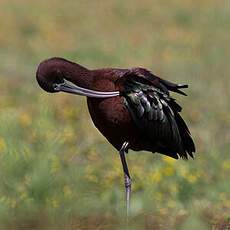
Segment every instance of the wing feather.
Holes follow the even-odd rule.
[[[122,94],[124,97],[125,105],[129,111],[136,125],[145,137],[159,146],[157,151],[177,159],[178,155],[183,158],[187,159],[189,154],[192,158],[195,151],[195,147],[188,128],[179,113],[183,109],[174,101],[176,100],[170,97],[169,91],[173,91],[185,95],[187,95],[179,89],[188,87],[187,85],[175,84],[160,78],[141,68],[135,68],[126,72],[122,78],[117,82],[122,85]]]

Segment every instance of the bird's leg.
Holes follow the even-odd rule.
[[[126,196],[126,209],[127,217],[129,216],[130,210],[130,203],[131,187],[131,178],[129,173],[128,166],[126,162],[125,153],[127,152],[127,148],[129,143],[128,142],[124,142],[119,152],[121,161],[122,163],[124,175],[124,180]]]

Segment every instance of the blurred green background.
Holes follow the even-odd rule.
[[[128,161],[133,180],[132,215],[129,225],[131,229],[228,229],[230,216],[230,186],[229,182],[230,166],[229,152],[230,148],[230,81],[230,54],[230,1],[188,0],[122,1],[118,0],[100,1],[68,1],[54,0],[48,1],[10,0],[0,0],[0,136],[0,229],[123,229],[125,222],[123,176],[118,154],[94,127],[88,114],[85,98],[62,94],[47,94],[39,88],[35,79],[35,71],[40,61],[53,56],[61,56],[91,68],[110,67],[127,67],[140,66],[148,68],[163,78],[176,82],[189,84],[188,97],[175,96],[184,109],[182,114],[190,126],[197,148],[196,159],[187,161],[175,160],[156,154],[129,151]]]

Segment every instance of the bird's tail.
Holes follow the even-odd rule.
[[[178,112],[176,112],[175,115],[175,120],[181,137],[182,147],[184,154],[183,153],[182,158],[184,155],[187,160],[187,154],[193,158],[194,157],[193,154],[195,151],[195,145],[192,138],[189,130],[185,122]]]

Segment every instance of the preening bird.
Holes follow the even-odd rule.
[[[137,67],[128,69],[108,68],[90,70],[78,64],[62,58],[55,57],[44,61],[39,64],[36,74],[37,81],[40,87],[44,90],[51,93],[64,92],[88,97],[87,98],[88,109],[94,124],[107,140],[118,150],[123,168],[126,194],[126,201],[127,213],[129,212],[131,188],[131,178],[126,161],[125,154],[130,149],[137,151],[145,150],[154,153],[160,153],[176,159],[181,158],[188,159],[189,155],[192,158],[195,151],[195,146],[188,128],[180,114],[182,109],[178,103],[170,96],[170,91],[185,95],[187,94],[180,90],[189,86],[184,84],[176,84],[158,77],[146,69]]]

